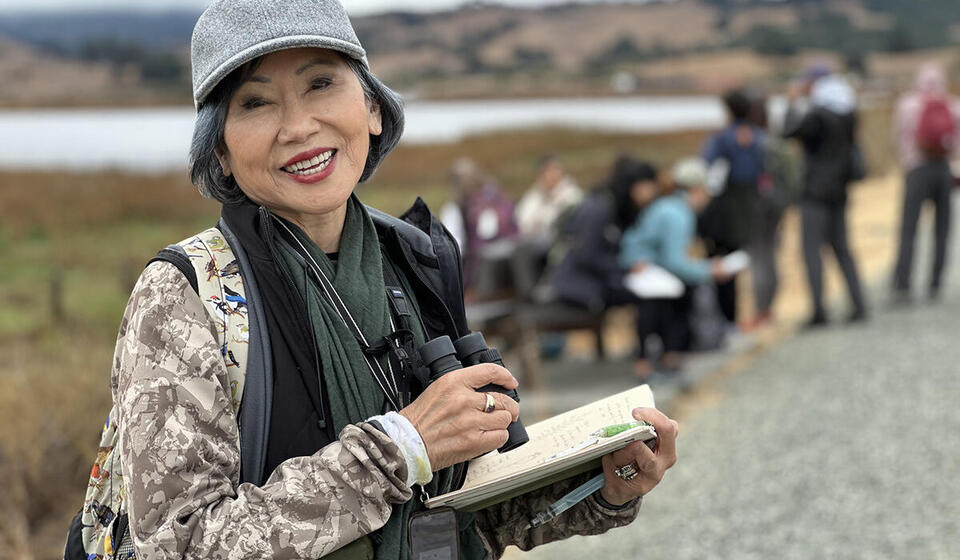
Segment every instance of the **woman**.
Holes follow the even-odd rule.
[[[240,464],[244,430],[232,405],[226,360],[200,298],[178,267],[163,261],[149,264],[134,290],[121,327],[112,379],[126,508],[131,543],[140,558],[318,558],[336,551],[346,557],[408,558],[408,524],[413,513],[423,509],[422,497],[451,489],[457,464],[499,447],[507,438],[506,426],[519,416],[516,403],[500,394],[485,395],[474,390],[491,382],[511,389],[518,384],[507,370],[489,364],[449,372],[421,391],[389,390],[390,383],[402,386],[389,355],[376,354],[374,341],[400,339],[386,295],[387,281],[408,298],[409,335],[419,343],[443,334],[455,337],[466,334],[461,285],[438,273],[458,265],[452,242],[421,205],[408,216],[424,230],[371,212],[352,195],[357,183],[368,178],[401,136],[403,117],[397,97],[369,73],[365,56],[342,6],[334,0],[221,0],[210,5],[194,29],[192,53],[197,120],[191,156],[191,177],[202,193],[224,203],[220,227],[233,250],[248,264],[244,284],[257,283],[259,296],[241,303],[260,310],[269,340],[272,397],[261,481]],[[524,521],[580,480],[575,478],[470,515],[460,515],[459,549],[464,557],[498,557],[510,543],[526,548],[575,533],[592,534],[630,522],[636,514],[638,498],[653,488],[674,460],[675,423],[654,410],[638,409],[634,416],[650,419],[661,433],[658,452],[631,446],[604,458],[605,487],[546,530],[523,531]],[[640,474],[629,481],[616,476],[614,468],[635,463]],[[121,528],[114,527],[110,549],[128,550]]]
[[[696,218],[710,203],[711,197],[707,189],[707,167],[700,158],[687,158],[677,163],[672,170],[673,188],[652,202],[636,222],[623,235],[619,257],[621,266],[634,272],[641,272],[649,265],[659,266],[690,286],[716,281],[721,283],[730,279],[718,257],[711,260],[694,258],[689,255],[696,231]],[[637,314],[637,347],[634,374],[640,380],[646,380],[654,371],[647,343],[649,335],[658,335],[662,343],[662,364],[667,371],[678,371],[681,361],[680,353],[684,348],[688,337],[687,316],[690,310],[689,296],[670,299],[639,299]]]
[[[568,250],[551,278],[551,287],[559,298],[597,312],[612,306],[633,303],[637,298],[623,286],[627,271],[618,262],[620,243],[624,230],[634,223],[643,208],[657,197],[657,169],[648,163],[639,162],[628,156],[619,156],[605,185],[593,191],[572,213],[561,232],[560,241]]]

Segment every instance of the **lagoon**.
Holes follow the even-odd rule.
[[[192,131],[194,111],[191,107],[104,109],[38,109],[0,111],[0,169],[19,169],[87,171],[114,169],[140,173],[159,173],[184,169]],[[715,97],[616,97],[610,98],[477,100],[465,101],[409,101],[406,106],[407,126],[401,142],[415,144],[448,143],[470,136],[499,131],[552,127],[638,133],[709,129],[721,127],[725,117],[721,102]]]

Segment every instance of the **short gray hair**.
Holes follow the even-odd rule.
[[[233,72],[219,84],[207,97],[197,111],[193,137],[189,154],[189,177],[203,196],[211,198],[225,204],[242,201],[245,196],[232,176],[225,176],[216,154],[217,150],[225,151],[224,130],[231,98],[242,83],[255,69],[259,62],[259,58]],[[404,128],[404,114],[402,98],[379,80],[360,61],[347,57],[342,58],[358,78],[368,102],[376,103],[380,110],[382,128],[381,135],[370,135],[370,146],[360,182],[370,179],[382,161],[398,144]]]

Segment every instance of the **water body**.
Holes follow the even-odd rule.
[[[0,169],[72,170],[90,171],[111,168],[147,173],[185,169],[195,112],[189,107],[167,108],[13,110],[0,112]],[[628,97],[611,98],[493,100],[444,102],[436,101],[412,101],[406,106],[407,126],[402,142],[414,144],[452,142],[464,137],[497,131],[555,127],[641,133],[718,128],[724,123],[724,110],[718,99],[711,97]]]

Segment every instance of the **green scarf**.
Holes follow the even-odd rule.
[[[334,307],[327,301],[316,282],[308,279],[302,260],[286,243],[275,241],[282,262],[306,303],[314,332],[335,430],[338,434],[346,425],[359,422],[381,413],[385,396],[366,363],[363,351],[351,332],[342,322]],[[374,223],[363,205],[353,195],[348,202],[337,262],[333,262],[303,231],[293,225],[289,227],[329,279],[371,345],[390,332],[390,313],[386,296],[383,271],[384,257]],[[424,509],[416,487],[413,499],[403,504],[395,504],[390,518],[381,531],[382,540],[375,553],[376,560],[409,560],[408,521],[411,513]],[[485,550],[472,528],[472,516],[460,515],[461,558],[486,558]],[[370,539],[365,537],[339,550],[334,556],[338,558],[373,558],[373,547]],[[396,271],[405,293],[411,303],[412,322],[418,346],[424,342],[419,309],[404,275]],[[452,487],[453,468],[436,473],[425,489],[430,496],[442,494]],[[387,370],[387,356],[380,358],[382,367]]]

